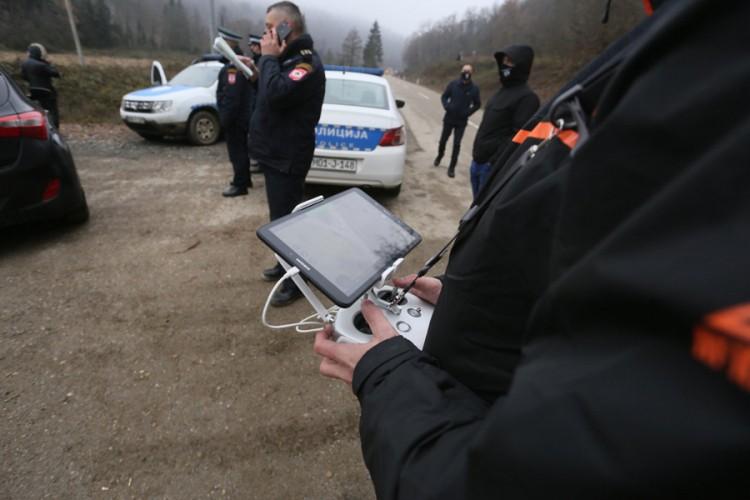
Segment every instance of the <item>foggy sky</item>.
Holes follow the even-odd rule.
[[[427,22],[433,22],[453,14],[462,17],[465,11],[470,8],[490,7],[495,4],[502,3],[501,0],[370,0],[298,0],[298,4],[304,12],[306,6],[313,6],[334,13],[339,13],[354,18],[358,18],[370,23],[377,19],[383,28],[400,34],[406,38]]]

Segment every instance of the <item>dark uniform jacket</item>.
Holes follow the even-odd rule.
[[[319,56],[313,49],[313,39],[308,35],[303,35],[291,43],[282,58],[263,56],[259,62],[260,78],[258,84],[258,93],[255,110],[251,119],[250,141],[251,145],[251,156],[264,166],[295,175],[306,175],[310,167],[315,147],[316,138],[315,129],[320,117],[325,91],[325,72]]]
[[[505,276],[522,287],[525,275],[515,275],[512,268],[543,269],[547,285],[540,284],[522,322],[525,346],[509,392],[489,405],[433,357],[398,336],[371,349],[355,368],[353,387],[362,405],[360,429],[364,457],[380,498],[549,498],[550,494],[563,498],[740,498],[750,487],[750,279],[750,205],[747,137],[750,133],[750,105],[744,93],[750,84],[750,33],[745,29],[750,3],[740,0],[725,1],[719,10],[711,0],[668,1],[653,15],[610,81],[599,101],[590,139],[545,175],[520,177],[508,184],[503,202],[506,217],[516,217],[532,242],[547,241],[546,250],[538,251],[523,241],[500,241],[517,247],[517,258],[505,261]],[[525,205],[535,196],[554,198],[555,203]],[[460,304],[452,312],[465,318],[475,312]],[[499,218],[501,206],[482,214]],[[701,77],[693,75],[696,61],[700,61]],[[456,336],[463,335],[459,322],[454,322]],[[494,245],[485,240],[464,245]]]
[[[452,125],[466,125],[469,117],[481,107],[480,92],[478,87],[471,81],[465,82],[460,78],[449,83],[441,97],[442,104],[446,112],[443,119],[444,123]]]
[[[52,78],[59,78],[60,74],[57,69],[48,62],[44,60],[39,56],[32,54],[22,65],[21,69],[22,73],[22,78],[28,82],[31,90],[39,90],[48,92],[52,94],[57,94],[52,82]]]
[[[512,70],[510,77],[502,79],[502,88],[490,98],[486,104],[483,117],[475,138],[473,149],[473,160],[478,164],[490,163],[509,146],[512,138],[525,123],[532,117],[539,107],[539,99],[526,83],[529,77],[533,61],[534,54],[531,48],[526,46],[511,46],[496,54],[499,65],[502,61],[502,57],[505,53],[512,58],[515,65]]]
[[[231,64],[226,64],[219,73],[217,89],[217,103],[222,128],[231,127],[237,127],[247,130],[249,125],[255,90],[252,82],[237,68]]]

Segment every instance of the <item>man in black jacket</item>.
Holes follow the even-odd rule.
[[[229,158],[233,168],[233,179],[229,186],[222,194],[226,197],[234,197],[248,194],[248,188],[252,187],[250,172],[248,145],[248,134],[252,103],[254,99],[255,89],[252,81],[229,61],[225,60],[225,64],[219,73],[216,94],[221,126],[225,136]],[[238,55],[242,55],[239,45],[241,36],[222,27],[218,32]]]
[[[475,198],[485,183],[495,159],[499,157],[510,144],[512,139],[525,123],[532,117],[539,107],[539,99],[527,84],[534,58],[534,53],[531,47],[523,45],[513,45],[495,54],[502,88],[487,102],[483,118],[476,135],[473,148],[473,159],[470,169],[472,190]]]
[[[380,312],[368,303],[362,309],[376,337],[370,344],[350,346],[330,342],[330,330],[318,335],[315,351],[324,356],[321,372],[351,382],[362,406],[361,433],[363,452],[379,498],[534,498],[555,495],[568,498],[701,497],[742,497],[750,484],[746,468],[750,451],[750,273],[747,257],[750,253],[750,200],[743,189],[750,181],[745,140],[750,131],[750,109],[743,92],[750,83],[750,61],[742,55],[750,40],[743,23],[750,15],[750,4],[739,0],[725,1],[720,10],[709,0],[666,1],[627,52],[596,103],[589,136],[553,170],[532,180],[517,178],[506,185],[508,206],[541,192],[558,198],[556,205],[504,213],[521,218],[529,233],[552,233],[547,252],[529,252],[521,267],[546,267],[548,284],[539,293],[525,323],[526,346],[509,393],[489,405],[432,358],[396,335]],[[687,78],[685,66],[701,58],[703,78]],[[559,132],[541,150],[568,139]],[[711,122],[710,128],[683,126]],[[554,223],[537,227],[538,221],[547,219]],[[520,262],[506,262],[508,270]]]
[[[443,120],[443,128],[439,143],[438,154],[434,162],[434,166],[439,166],[445,151],[447,141],[452,132],[454,137],[451,161],[447,172],[449,177],[455,177],[455,169],[460,152],[461,143],[469,117],[481,107],[480,93],[479,89],[472,81],[473,67],[468,64],[463,66],[460,77],[450,82],[441,97],[441,101],[445,112]]]
[[[55,127],[59,129],[59,114],[57,100],[57,92],[52,83],[52,79],[61,77],[59,71],[46,60],[47,52],[43,45],[36,43],[32,43],[28,49],[28,58],[22,65],[22,78],[29,83],[31,99],[39,102],[41,106],[49,112],[50,119]]]
[[[325,72],[320,58],[313,48],[313,39],[306,33],[304,19],[298,7],[293,2],[279,2],[267,8],[266,31],[261,42],[262,56],[258,63],[260,75],[256,108],[251,119],[251,155],[258,161],[265,176],[268,201],[271,221],[290,213],[303,199],[305,179],[311,165],[316,140],[315,129],[320,117],[325,91]],[[301,297],[301,293],[291,280],[287,280],[270,302],[275,306],[284,306]],[[276,280],[283,276],[283,269],[278,265],[264,271],[263,279]],[[287,26],[292,29],[287,38],[280,40],[276,29]]]

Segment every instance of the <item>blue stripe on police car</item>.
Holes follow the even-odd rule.
[[[332,125],[326,124],[319,124],[316,128],[316,147],[320,149],[351,151],[372,151],[377,147],[381,140],[385,131],[377,128]]]
[[[154,97],[161,96],[172,93],[180,92],[188,89],[192,89],[194,87],[185,86],[181,86],[165,86],[149,88],[136,91],[129,94],[129,97]]]

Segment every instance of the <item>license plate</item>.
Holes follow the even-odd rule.
[[[342,159],[319,157],[314,157],[311,165],[311,169],[341,171],[352,172],[356,172],[357,168],[357,160],[349,159]]]
[[[127,122],[137,124],[143,124],[146,122],[145,118],[137,117],[127,117],[126,120]]]

